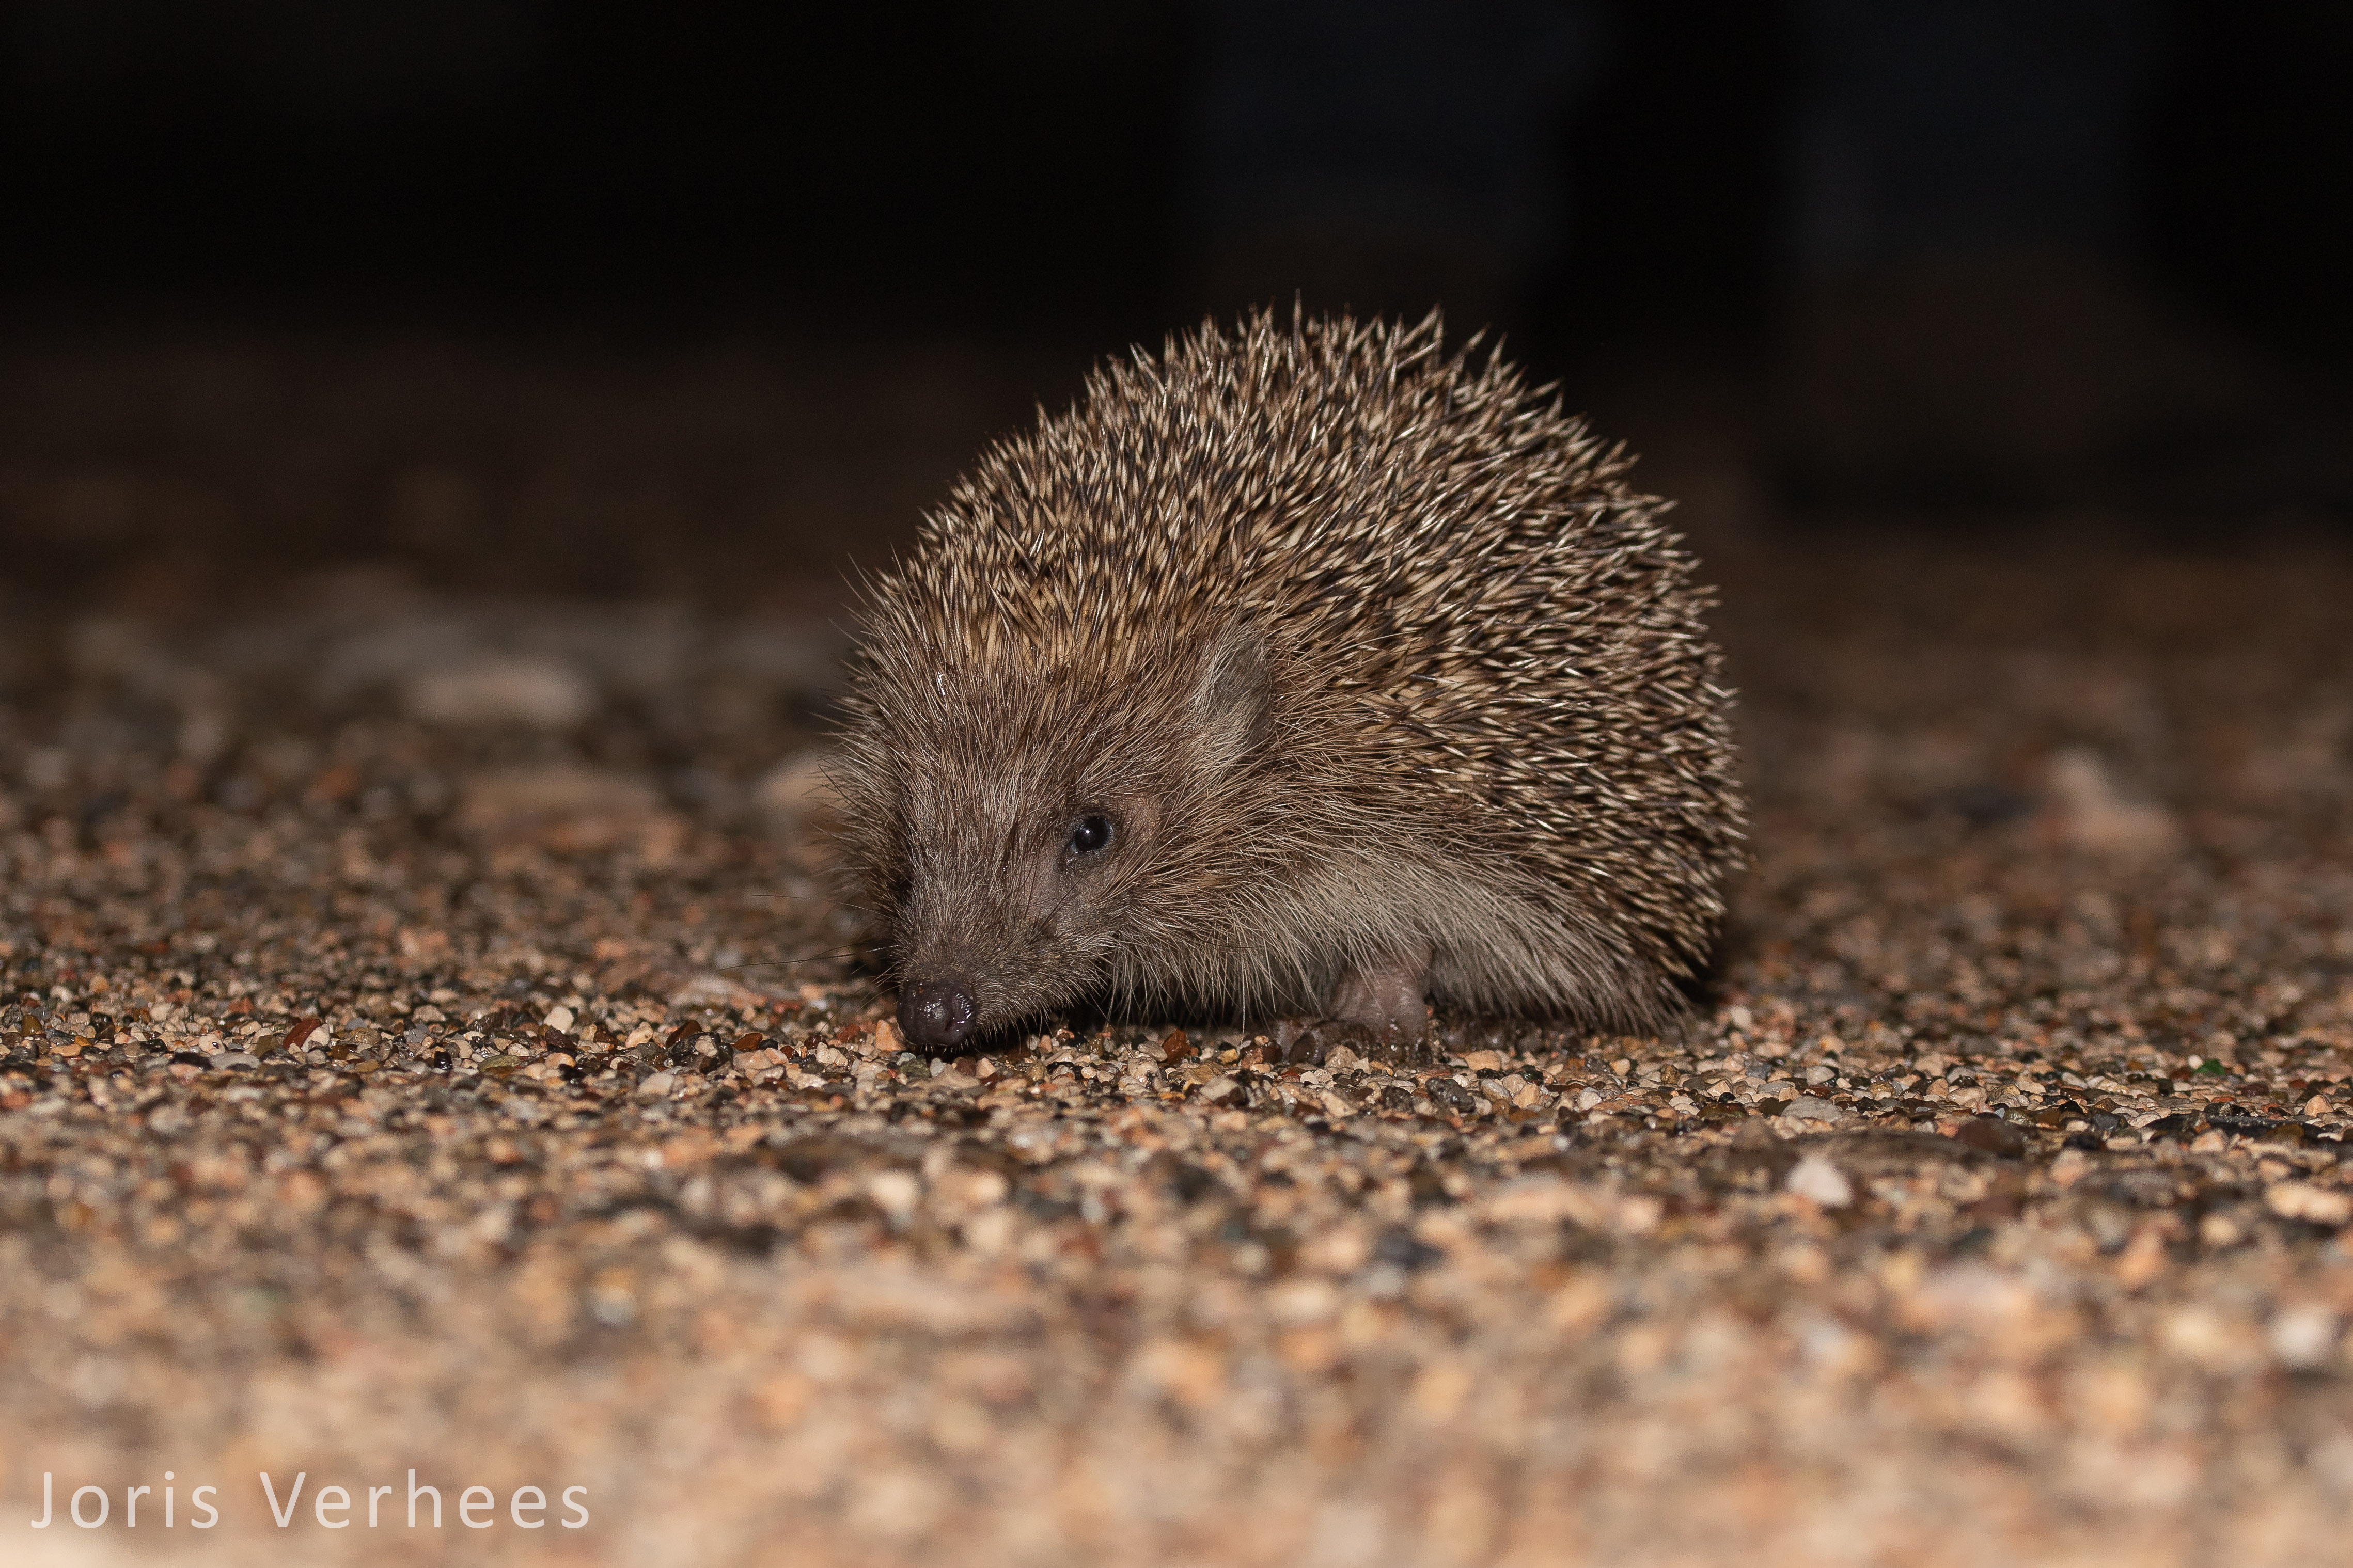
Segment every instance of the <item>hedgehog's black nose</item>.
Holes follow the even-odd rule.
[[[946,976],[910,987],[901,993],[899,1006],[900,1027],[911,1047],[940,1055],[955,1049],[972,1034],[977,1008],[961,976]]]

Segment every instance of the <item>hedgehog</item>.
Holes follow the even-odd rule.
[[[1651,1032],[1682,1016],[1711,948],[1743,836],[1730,694],[1704,619],[1714,600],[1660,500],[1629,488],[1630,458],[1477,339],[1451,352],[1436,313],[1418,324],[1293,312],[1216,323],[1094,370],[1075,405],[992,447],[924,521],[913,551],[864,584],[834,784],[855,900],[873,919],[908,1045],[944,1057],[1074,1009],[1341,1027],[1396,1053],[1424,1041],[1433,1003],[1472,1014],[1547,1017],[1594,1031]]]

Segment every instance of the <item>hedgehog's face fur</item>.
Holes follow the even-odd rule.
[[[1133,648],[1039,668],[1026,659],[938,661],[927,671],[871,681],[865,693],[875,729],[901,762],[882,788],[854,795],[849,831],[869,847],[870,889],[886,917],[902,1032],[913,1047],[937,1054],[970,1049],[986,1038],[1123,984],[1133,954],[1163,949],[1187,921],[1188,905],[1239,872],[1248,847],[1226,841],[1237,794],[1268,732],[1272,696],[1264,640],[1239,619],[1205,648],[1157,650],[1146,660],[1159,678],[1135,679]]]

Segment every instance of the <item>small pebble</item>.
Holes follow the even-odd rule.
[[[565,729],[584,721],[594,712],[598,701],[594,686],[575,668],[554,660],[524,657],[484,656],[453,668],[417,674],[402,689],[401,702],[410,716],[433,723],[473,725],[516,724],[543,729]]]
[[[1842,1208],[1852,1204],[1854,1196],[1852,1185],[1848,1177],[1831,1160],[1818,1152],[1808,1152],[1793,1165],[1784,1182],[1785,1188],[1795,1195],[1808,1199],[1826,1208]]]
[[[1957,1142],[2007,1158],[2016,1158],[2024,1154],[2028,1146],[2027,1136],[2022,1129],[2000,1119],[1990,1117],[1972,1117],[1963,1121],[1954,1130],[1953,1136]]]
[[[2333,1226],[2342,1226],[2353,1219],[2353,1194],[2338,1188],[2325,1188],[2301,1180],[2274,1182],[2264,1192],[2264,1203],[2272,1212],[2288,1218]]]

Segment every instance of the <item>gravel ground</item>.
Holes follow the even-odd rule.
[[[20,596],[0,632],[0,1500],[11,1563],[445,1561],[629,1563],[2336,1563],[2353,1498],[2353,1239],[2342,1140],[2353,1101],[2353,658],[2340,630],[2353,557],[2315,542],[2203,559],[2133,546],[2019,549],[1727,538],[1713,553],[1746,706],[1758,810],[1725,962],[1682,1039],[1588,1038],[1522,1024],[1442,1018],[1430,1060],[1282,1067],[1259,1039],[1201,1023],[1058,1032],[958,1063],[905,1053],[824,894],[812,753],[836,643],[823,620],[427,594],[368,574],[290,584],[226,615],[69,614]],[[77,1487],[105,1489],[109,1522],[82,1531],[65,1514]],[[410,1471],[450,1512],[407,1526]]]

